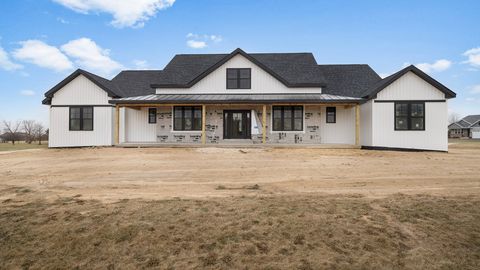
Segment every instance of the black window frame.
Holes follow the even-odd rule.
[[[303,132],[304,130],[304,107],[302,106],[272,106],[272,131],[279,132]],[[301,113],[301,129],[296,131],[295,126],[295,119],[298,119],[298,117],[295,117],[295,108],[300,109]],[[285,112],[286,110],[290,110],[291,114],[291,130],[285,130]],[[280,115],[281,127],[282,128],[278,129],[275,127],[275,110],[278,110],[276,109],[280,109]]]
[[[172,124],[173,131],[200,131],[202,130],[203,120],[203,110],[202,106],[174,106],[173,109],[173,126]],[[185,129],[185,111],[189,111],[190,109],[191,115],[191,129]],[[182,113],[181,119],[182,119],[181,123],[182,123],[180,128],[179,129],[176,125],[176,117],[177,117],[175,113],[177,109],[181,109]],[[195,117],[195,109],[199,109],[200,111],[200,117],[198,118]],[[195,119],[200,119],[200,123],[198,127],[195,127]]]
[[[336,107],[326,107],[326,120],[325,118],[326,123],[330,124],[331,123],[336,123]],[[333,111],[333,121],[329,121],[329,113],[332,113]]]
[[[94,106],[69,106],[69,131],[93,131],[94,129]],[[91,129],[85,129],[84,124],[85,119],[90,119],[90,118],[85,118],[84,115],[84,109],[86,108],[91,109],[91,118],[92,124],[91,125]],[[72,118],[72,109],[79,109],[80,111],[80,116],[79,118]],[[72,126],[72,120],[76,120],[77,119],[80,121],[79,124],[79,129],[73,129]]]
[[[394,102],[394,130],[397,131],[425,131],[426,123],[426,119],[425,102],[419,101],[402,101],[400,102]],[[423,116],[412,116],[412,106],[413,104],[418,105],[422,105]],[[407,105],[407,115],[405,116],[398,116],[397,113],[397,105]],[[422,129],[414,129],[412,126],[412,119],[423,119],[423,125]],[[407,128],[405,129],[397,128],[397,118],[406,118],[407,122]]]
[[[148,123],[151,124],[156,124],[157,122],[157,116],[156,118],[157,112],[157,108],[148,108]],[[153,115],[153,119],[152,117]]]
[[[227,68],[226,71],[226,89],[251,89],[251,68]],[[240,75],[242,70],[248,70],[249,73],[248,78],[242,78]],[[243,80],[248,80],[249,82],[249,87],[241,87],[241,81]],[[236,75],[236,77],[234,78],[229,78],[229,71],[235,71]],[[230,87],[229,85],[229,81],[236,81],[236,87]]]

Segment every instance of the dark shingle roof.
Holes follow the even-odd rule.
[[[199,54],[197,55],[175,55],[174,57],[165,67],[161,76],[160,76],[150,83],[152,84],[173,85],[186,85],[195,78],[201,75],[206,70],[214,65],[222,59],[228,55],[226,54]]]
[[[46,98],[41,103],[50,104],[53,94],[79,75],[84,75],[114,98],[123,97],[145,96],[156,93],[154,88],[186,88],[190,87],[238,54],[243,56],[267,72],[288,87],[322,87],[323,93],[327,94],[359,98],[373,98],[379,92],[407,72],[411,71],[443,92],[447,98],[455,97],[455,93],[415,67],[410,66],[382,80],[368,65],[318,65],[312,53],[256,53],[248,54],[239,48],[228,54],[190,54],[176,55],[167,65],[164,70],[141,70],[122,71],[110,81],[106,79],[83,70],[79,69],[44,94]]]
[[[475,124],[479,122],[480,120],[480,115],[469,115],[456,122],[449,125],[450,130],[451,129],[455,129],[456,127],[461,128],[469,128],[475,126]],[[453,126],[454,125],[456,126]]]
[[[321,72],[316,68],[317,64],[312,53],[254,53],[248,54],[239,48],[229,54],[191,54],[177,55],[170,61],[156,81],[152,83],[152,87],[159,88],[188,88],[215,70],[230,59],[239,54],[248,59],[289,87],[320,87],[325,85],[325,80]]]
[[[318,70],[326,77],[326,86],[322,91],[322,93],[354,97],[362,97],[364,92],[371,90],[375,84],[382,80],[380,76],[368,65],[319,65]]]
[[[151,83],[162,74],[162,70],[131,70],[127,71],[122,71],[110,81],[118,88],[119,96],[123,97],[145,95],[151,94],[155,93],[155,89],[150,87]]]

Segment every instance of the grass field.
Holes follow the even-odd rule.
[[[4,202],[0,210],[0,258],[5,268],[60,269],[129,269],[148,268],[171,269],[400,269],[478,269],[480,261],[480,199],[472,197],[444,197],[424,195],[393,195],[380,199],[372,199],[351,195],[330,196],[321,195],[217,198],[206,200],[164,200],[158,201],[124,200],[109,204],[77,197],[62,197],[51,203],[41,200],[28,201],[28,190],[17,190],[20,194],[15,201]]]
[[[47,148],[48,146],[48,142],[42,142],[42,145],[39,145],[38,142],[33,142],[35,143],[28,144],[24,142],[16,142],[15,144],[7,143],[0,143],[0,151],[15,151],[19,150],[36,149],[40,149]]]
[[[414,153],[344,149],[243,149],[125,149],[111,148],[89,149],[57,149],[12,152],[0,155],[0,268],[11,269],[321,269],[480,269],[480,178],[478,173],[480,157],[480,143],[476,141],[451,141],[450,153]]]

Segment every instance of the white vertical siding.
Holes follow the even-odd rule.
[[[425,105],[425,131],[395,131],[394,126],[394,103],[374,103],[373,126],[374,133],[373,142],[374,146],[382,147],[403,148],[447,151],[448,147],[447,128],[448,130],[447,115],[447,102],[427,102]]]
[[[355,144],[355,107],[336,106],[336,123],[326,123],[326,107],[321,106],[320,134],[321,132],[321,143],[342,144]]]
[[[142,108],[139,110],[127,108],[125,110],[125,142],[156,142],[156,124],[148,124],[148,108]]]
[[[111,99],[106,92],[91,81],[83,75],[79,75],[61,89],[55,93],[52,99],[51,105],[107,105],[109,100]]]
[[[408,72],[381,91],[377,95],[377,100],[445,100],[445,94],[413,73],[414,72]]]
[[[372,146],[372,123],[373,105],[373,101],[371,100],[360,106],[361,124],[360,128],[360,132],[361,136],[360,137],[361,145],[366,146]]]
[[[410,71],[377,94],[377,100],[397,100],[420,101],[437,100],[445,102],[425,102],[425,131],[395,131],[394,106],[394,102],[374,102],[372,109],[372,145],[379,147],[404,148],[415,149],[448,151],[448,136],[447,132],[448,128],[447,120],[448,104],[445,99],[445,94],[413,73]]]
[[[289,88],[274,77],[241,55],[236,55],[231,59],[191,87],[192,88],[162,89],[157,89],[156,94],[171,94],[206,93],[223,94],[227,93],[231,94],[240,93],[292,93],[321,93],[321,87],[311,88]],[[251,68],[251,89],[226,89],[226,68]]]
[[[50,107],[49,145],[49,147],[66,147],[89,146],[109,146],[113,144],[112,124],[113,112],[113,107],[94,107],[94,120],[93,118],[94,126],[92,131],[69,131],[69,107]]]
[[[52,99],[52,105],[50,109],[49,142],[49,147],[65,147],[88,146],[107,146],[113,144],[113,134],[114,116],[113,109],[108,102],[111,99],[106,92],[88,79],[82,75],[79,75],[61,89],[55,93]],[[93,120],[94,126],[93,131],[69,131],[69,106],[71,105],[102,105],[93,107]]]

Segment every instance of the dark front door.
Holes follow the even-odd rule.
[[[251,110],[224,110],[224,139],[251,139],[251,130],[250,132],[251,126]]]

